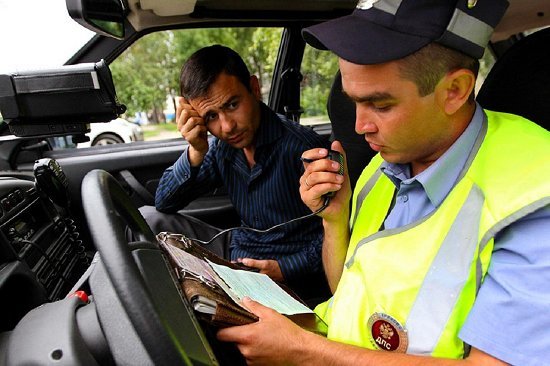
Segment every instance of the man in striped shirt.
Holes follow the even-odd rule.
[[[310,129],[278,115],[262,103],[258,78],[250,74],[240,55],[226,47],[215,45],[196,51],[183,66],[180,80],[182,96],[176,114],[178,129],[189,144],[180,158],[164,172],[156,193],[156,210],[170,215],[141,210],[153,230],[180,232],[191,238],[209,240],[220,230],[188,216],[176,213],[194,199],[224,185],[244,227],[262,230],[307,215],[312,217],[289,223],[265,233],[240,229],[233,231],[214,246],[206,247],[229,259],[257,269],[277,281],[285,283],[312,305],[330,295],[322,267],[321,254],[323,231],[320,218],[314,217],[301,200],[299,192],[299,181],[303,168],[300,158],[303,151],[319,146],[328,147],[328,142]],[[209,141],[208,131],[215,137]]]

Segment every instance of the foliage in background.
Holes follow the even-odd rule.
[[[173,45],[173,35],[169,32],[153,33],[143,38],[118,58],[110,65],[119,100],[128,107],[127,114],[131,116],[140,111],[156,112],[154,115],[163,110],[167,94],[169,94],[172,86],[171,80],[178,60],[172,55]]]
[[[304,77],[302,82],[301,91],[301,104],[304,111],[303,117],[309,117],[326,115],[326,103],[329,91],[338,68],[338,61],[336,56],[330,52],[317,50],[307,45],[305,49],[302,64],[302,73]]]
[[[170,96],[175,104],[174,98],[179,94],[179,77],[181,66],[190,55],[201,47],[216,44],[225,45],[233,49],[241,55],[252,73],[258,76],[263,94],[263,100],[267,101],[272,76],[282,34],[282,28],[216,28],[212,29],[186,29],[153,33],[145,36],[127,50],[110,65],[118,96],[121,102],[127,106],[127,116],[132,117],[137,112],[145,112],[151,116],[150,121],[156,123],[164,121],[163,111]],[[305,52],[302,71],[304,78],[302,85],[302,106],[304,110],[304,117],[326,115],[326,98],[334,75],[337,69],[337,59],[329,52],[323,52],[307,47]]]

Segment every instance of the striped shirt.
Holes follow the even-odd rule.
[[[277,114],[262,103],[261,112],[261,121],[256,135],[255,165],[250,169],[243,152],[216,138],[210,141],[208,151],[201,166],[197,168],[190,167],[186,150],[173,166],[167,169],[161,179],[156,194],[156,206],[159,211],[170,213],[183,208],[194,199],[218,187],[225,186],[232,202],[240,217],[241,225],[263,230],[292,219],[310,214],[309,208],[302,202],[299,192],[299,179],[303,172],[303,166],[299,156],[306,150],[319,147],[329,148],[328,141],[317,134],[312,130]],[[235,230],[232,235],[230,249],[232,261],[239,258],[273,259],[277,260],[286,281],[302,283],[303,278],[314,273],[322,273],[322,264],[321,255],[323,230],[320,217],[312,217],[288,224],[267,233],[259,233],[248,230]]]

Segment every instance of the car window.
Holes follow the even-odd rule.
[[[143,140],[148,141],[170,138],[181,137],[176,128],[175,119],[176,98],[179,94],[179,74],[183,63],[191,54],[200,48],[214,44],[222,44],[235,50],[243,57],[252,74],[258,75],[264,102],[268,99],[273,71],[282,34],[282,28],[244,28],[235,28],[186,29],[157,32],[145,36],[136,42],[115,60],[110,66],[119,100],[128,107],[123,118],[140,125],[143,131]]]
[[[476,80],[475,92],[477,96],[477,94],[481,87],[486,77],[494,64],[496,59],[492,52],[487,48],[484,53],[483,57],[480,60],[480,66],[477,79]]]
[[[306,44],[302,65],[302,69],[303,79],[301,87],[301,104],[304,112],[300,121],[301,124],[313,126],[316,125],[330,123],[327,114],[327,99],[336,73],[338,69],[338,59],[333,53],[316,49]]]

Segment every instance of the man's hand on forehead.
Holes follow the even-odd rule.
[[[196,97],[198,98],[191,99],[187,101],[187,104],[196,112],[198,116],[204,119],[207,114],[212,110],[212,107],[209,102],[208,97]]]

